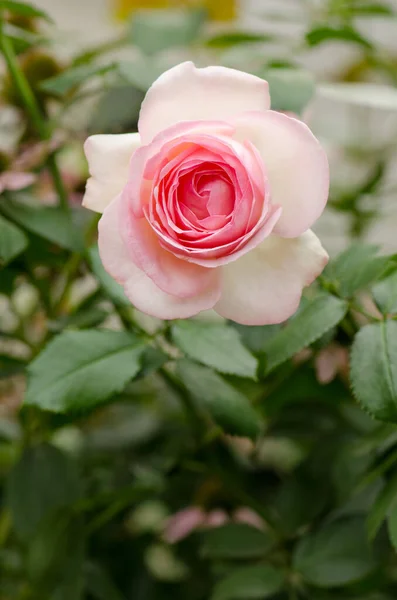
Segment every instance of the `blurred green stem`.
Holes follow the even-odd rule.
[[[0,50],[3,55],[11,77],[25,107],[28,115],[39,137],[44,141],[51,139],[51,130],[48,126],[44,116],[43,116],[29,83],[19,65],[11,40],[4,34],[3,25],[3,17],[0,12]],[[69,214],[70,208],[67,195],[56,160],[55,155],[53,153],[48,157],[47,162],[59,200],[60,206]]]

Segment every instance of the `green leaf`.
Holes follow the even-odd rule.
[[[140,107],[144,96],[143,92],[130,85],[122,85],[110,89],[103,94],[94,108],[89,127],[89,133],[122,133],[126,130],[133,130],[136,126]]]
[[[247,398],[230,385],[220,376],[208,368],[196,364],[188,360],[184,359],[177,362],[177,373],[188,390],[198,404],[207,410],[216,423],[220,425],[227,433],[254,438],[259,433],[260,425],[259,416],[250,404]]]
[[[28,245],[28,240],[25,234],[15,225],[4,218],[0,214],[0,267],[5,266],[26,249]]]
[[[376,256],[378,250],[378,246],[356,243],[340,254],[328,264],[322,276],[330,279],[337,289],[339,294],[347,298],[353,296],[357,291],[366,287],[371,283],[380,277],[385,270],[390,260],[388,256]]]
[[[74,462],[56,448],[47,444],[27,448],[9,476],[7,491],[7,502],[10,509],[14,528],[19,537],[24,540],[33,538],[43,520],[53,514],[61,508],[70,505],[79,499],[81,491],[79,476]]]
[[[366,2],[365,0],[362,2],[356,2],[352,3],[351,10],[354,16],[391,16],[395,14],[394,9],[389,5],[383,2]]]
[[[388,515],[391,509],[395,507],[397,500],[397,475],[394,475],[385,485],[377,497],[376,500],[372,506],[367,518],[367,526],[368,536],[370,540],[373,540],[377,534],[383,522]]]
[[[385,315],[397,313],[397,270],[386,278],[376,284],[372,289],[372,293],[379,310]]]
[[[139,90],[145,93],[156,79],[164,72],[164,68],[162,64],[157,61],[154,57],[144,55],[140,55],[133,61],[122,61],[117,64],[117,70],[123,82],[130,84]]]
[[[33,405],[49,411],[58,412],[84,411],[99,405],[115,394],[122,391],[128,381],[135,377],[139,371],[141,358],[145,346],[137,337],[129,333],[104,330],[86,330],[84,331],[68,331],[61,334],[49,343],[44,350],[30,365],[28,371],[30,376],[25,401],[25,405]]]
[[[2,378],[6,378],[12,375],[23,372],[26,366],[26,361],[20,358],[15,357],[6,355],[0,353],[0,381]]]
[[[70,218],[58,207],[47,206],[45,207],[24,203],[13,199],[2,203],[1,210],[5,215],[29,231],[63,248],[77,252],[82,252],[84,249],[84,245],[78,230]]]
[[[340,27],[320,26],[313,29],[306,34],[306,40],[309,45],[313,47],[318,45],[326,41],[343,41],[358,44],[368,49],[372,49],[372,44],[357,31],[347,26]]]
[[[329,523],[317,531],[301,539],[296,548],[293,559],[294,569],[300,573],[306,582],[319,587],[337,587],[356,582],[370,574],[377,566],[367,538],[364,520],[357,517],[342,519]]]
[[[116,68],[114,64],[100,66],[90,64],[92,65],[84,65],[71,68],[54,77],[47,79],[40,84],[40,88],[45,91],[60,96],[62,96],[70,92],[75,88],[86,83],[86,81],[94,77],[101,76]]]
[[[350,374],[353,391],[362,408],[379,420],[397,422],[397,322],[393,321],[382,322],[368,325],[362,328],[355,337],[352,347],[351,358],[351,369]]]
[[[85,568],[86,590],[97,600],[123,600],[122,596],[113,583],[106,571],[97,563],[89,562]]]
[[[313,76],[310,72],[302,69],[278,68],[273,68],[265,71],[262,77],[268,81],[269,85],[272,103],[272,109],[279,111],[288,111],[300,114],[314,95],[315,89],[315,84]]]
[[[188,45],[196,39],[205,20],[205,11],[199,7],[185,10],[176,9],[162,10],[140,10],[135,12],[131,25],[130,34],[132,42],[139,47],[141,51],[147,54],[154,54],[171,47]]]
[[[0,10],[7,10],[11,13],[18,16],[29,18],[41,18],[48,21],[48,22],[52,22],[52,20],[47,13],[43,11],[28,3],[24,3],[13,0],[0,0]]]
[[[100,258],[97,246],[93,246],[88,251],[89,260],[92,271],[98,280],[102,288],[107,295],[116,306],[123,307],[123,306],[130,307],[131,303],[126,296],[122,286],[118,283],[105,271]]]
[[[267,360],[265,365],[266,373],[268,373],[290,358],[299,351],[313,343],[341,321],[347,312],[347,303],[331,295],[322,295],[307,303],[287,324],[280,332],[272,336],[264,348]]]
[[[204,557],[212,559],[233,559],[238,558],[245,559],[263,557],[272,545],[272,541],[265,532],[244,523],[232,523],[208,530],[203,534],[203,543],[201,547],[201,553]]]
[[[387,521],[389,537],[392,544],[395,550],[397,550],[397,507],[395,506],[389,516]]]
[[[44,36],[39,34],[17,26],[6,21],[3,26],[3,30],[5,34],[10,40],[16,53],[19,54],[34,46],[45,46],[48,42]]]
[[[223,49],[244,44],[271,42],[275,37],[268,34],[255,33],[247,31],[232,31],[230,32],[225,32],[213,35],[206,40],[206,45],[211,48],[216,48]]]
[[[281,591],[285,584],[285,574],[280,570],[268,565],[256,565],[251,566],[236,568],[234,572],[222,579],[215,587],[211,600],[260,600],[271,597]]]
[[[256,379],[257,361],[249,351],[243,346],[238,333],[234,328],[223,324],[216,324],[199,321],[186,320],[175,323],[172,328],[172,336],[175,344],[191,358],[223,373]]]
[[[231,326],[237,330],[245,346],[254,353],[261,353],[271,337],[275,335],[280,329],[280,325],[249,326],[238,324],[232,321]]]

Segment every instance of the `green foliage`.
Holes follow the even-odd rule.
[[[377,283],[372,289],[372,293],[379,310],[385,315],[397,313],[397,271],[396,271],[383,280]]]
[[[271,95],[272,110],[286,111],[301,114],[302,112],[314,95],[315,89],[314,79],[311,73],[307,71],[299,69],[279,68],[273,68],[265,71],[263,76],[268,82]]]
[[[104,66],[90,65],[84,65],[73,67],[52,78],[47,79],[40,84],[40,88],[45,91],[54,94],[58,96],[62,96],[74,90],[76,87],[86,83],[91,78],[104,75],[116,67],[114,64]]]
[[[272,597],[283,589],[285,581],[283,572],[275,568],[268,565],[256,565],[258,566],[241,567],[220,581],[215,587],[211,600],[261,600],[267,598]]]
[[[351,382],[354,393],[363,408],[377,419],[396,422],[397,416],[397,322],[391,321],[381,322],[363,327],[356,336],[353,343],[351,357]]]
[[[34,6],[32,4],[19,2],[15,0],[0,0],[0,10],[6,10],[13,14],[21,17],[30,18],[41,18],[50,22],[52,21],[48,15],[48,14]]]
[[[337,325],[343,318],[347,311],[347,304],[342,300],[330,295],[322,295],[303,305],[302,309],[289,321],[287,325],[269,339],[263,348],[266,357],[265,372],[268,373],[289,359],[295,354],[320,338],[328,331]]]
[[[230,385],[212,370],[198,365],[190,361],[185,359],[178,361],[177,372],[183,383],[199,405],[207,410],[216,423],[220,425],[227,433],[254,438],[259,432],[260,423],[259,417],[245,396]]]
[[[57,207],[48,206],[46,207],[36,206],[32,203],[27,203],[14,199],[8,199],[1,204],[1,211],[10,219],[28,231],[33,233],[63,248],[74,251],[83,251],[83,243],[78,230],[70,218],[64,214],[64,212]]]
[[[294,567],[307,582],[319,587],[338,587],[355,582],[367,576],[376,568],[377,564],[366,536],[364,521],[357,517],[333,522],[326,525],[321,529],[305,537],[298,545],[294,557]]]
[[[348,298],[377,280],[385,271],[389,261],[389,257],[385,256],[378,256],[378,246],[357,243],[352,245],[345,251],[340,254],[328,264],[324,272],[323,277],[328,278],[333,286],[341,296]]]
[[[25,234],[17,227],[6,219],[0,216],[0,267],[5,266],[26,249],[28,245],[28,240]]]
[[[320,26],[314,28],[306,34],[306,40],[310,47],[317,46],[328,41],[341,41],[356,44],[367,49],[372,49],[372,44],[356,30],[348,26],[335,27],[327,26]]]
[[[272,545],[272,540],[266,533],[244,523],[231,523],[221,527],[206,531],[203,535],[203,542],[201,550],[202,555],[206,558],[215,559],[241,559],[258,558],[264,556],[270,549]]]
[[[172,329],[172,336],[175,343],[187,356],[223,373],[245,377],[256,378],[257,361],[247,350],[243,345],[236,330],[228,326],[189,320],[177,322]]]
[[[135,377],[140,368],[140,362],[145,346],[137,337],[130,333],[101,330],[67,331],[54,339],[32,363],[29,368],[29,383],[25,401],[26,406],[36,406],[42,409],[57,412],[84,411],[91,409],[107,400],[111,395],[122,391],[128,381]]]

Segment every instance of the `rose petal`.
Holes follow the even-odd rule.
[[[286,237],[296,237],[308,229],[320,216],[327,202],[329,189],[329,169],[326,154],[310,130],[303,122],[274,111],[247,113],[236,120],[236,132],[235,137],[241,141],[248,139],[256,146],[262,157],[270,186],[272,201],[283,208],[282,214],[273,232]]]
[[[214,308],[221,316],[246,325],[261,325],[279,323],[290,317],[298,307],[303,287],[310,284],[322,271],[328,260],[328,256],[315,234],[310,229],[298,238],[288,239],[272,235],[252,251],[236,261],[222,267],[222,296]]]
[[[89,167],[90,177],[87,182],[83,204],[86,208],[102,213],[106,207],[121,191],[127,182],[129,163],[132,155],[140,146],[140,138],[138,133],[132,134],[108,135],[95,135],[88,138],[85,143],[84,148]]]
[[[212,66],[201,69],[196,68],[192,62],[185,62],[167,71],[156,80],[148,91],[141,107],[138,127],[143,143],[146,144],[152,140],[157,133],[178,122],[194,120],[227,120],[247,111],[262,111],[270,108],[270,100],[267,82],[255,76],[232,69],[218,66]]]
[[[108,206],[99,222],[98,228],[99,232],[98,244],[101,259],[105,268],[114,279],[124,286],[125,293],[135,307],[145,313],[163,319],[188,318],[204,310],[211,309],[220,297],[220,286],[218,282],[212,287],[206,289],[193,298],[183,299],[164,293],[143,271],[132,262],[130,255],[122,240],[120,233],[119,208],[120,195]]]

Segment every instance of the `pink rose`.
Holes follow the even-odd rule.
[[[187,61],[164,73],[150,88],[142,104],[137,134],[91,136],[85,145],[91,176],[87,184],[84,205],[103,214],[99,224],[99,250],[105,269],[124,286],[126,295],[139,310],[163,319],[185,318],[211,308],[224,317],[248,325],[278,323],[292,315],[298,307],[303,287],[311,283],[323,269],[328,258],[318,239],[309,228],[321,214],[328,198],[329,178],[327,157],[304,122],[271,110],[267,81],[248,74],[223,67],[197,68]]]

